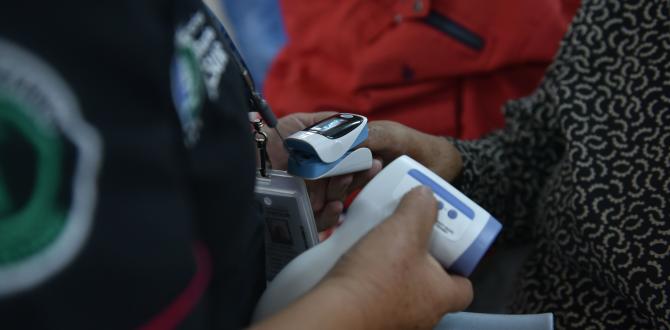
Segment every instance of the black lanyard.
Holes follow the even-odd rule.
[[[248,91],[252,112],[256,112],[259,113],[268,126],[276,129],[277,121],[276,117],[267,103],[260,93],[256,89],[249,70],[236,46],[220,21],[209,8],[205,6],[208,14],[211,21],[218,23],[219,29],[223,38],[226,43],[227,47],[231,52],[233,60],[239,69]]]

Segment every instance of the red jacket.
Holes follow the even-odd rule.
[[[281,0],[289,42],[272,65],[265,84],[265,93],[270,104],[278,115],[333,109],[363,114],[372,119],[388,119],[397,121],[425,132],[473,139],[503,124],[501,105],[507,100],[527,95],[537,86],[547,66],[551,61],[570,20],[579,4],[578,0],[469,0],[465,1],[413,0],[359,0],[323,1]]]

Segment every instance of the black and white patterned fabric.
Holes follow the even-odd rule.
[[[464,157],[464,170],[458,181],[459,188],[504,221],[504,238],[533,242],[533,250],[522,270],[516,296],[509,307],[511,313],[554,312],[558,329],[670,329],[670,1],[593,1],[585,0],[541,86],[529,97],[509,103],[506,108],[507,128],[477,141],[454,141]]]

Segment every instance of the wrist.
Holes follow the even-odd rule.
[[[439,136],[435,136],[440,156],[438,160],[437,169],[438,173],[446,180],[450,182],[456,179],[461,173],[463,166],[463,160],[460,152],[447,138]]]
[[[346,279],[327,277],[314,288],[297,301],[278,313],[258,324],[253,325],[255,329],[357,329],[380,328],[380,320],[368,313],[368,302],[361,298],[360,292],[356,292],[355,286]]]
[[[384,318],[379,312],[380,303],[375,304],[370,298],[375,295],[370,293],[367,289],[355,280],[347,277],[328,277],[322,281],[316,293],[335,304],[332,315],[336,319],[346,318],[345,323],[339,324],[347,326],[337,328],[360,329],[368,329],[381,328]]]
[[[458,176],[462,169],[463,164],[461,154],[447,138],[419,132],[413,135],[410,144],[414,146],[418,154],[412,156],[446,180],[450,181],[454,179]]]

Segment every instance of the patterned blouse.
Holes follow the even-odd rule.
[[[517,313],[554,312],[557,329],[670,329],[670,1],[605,1],[585,0],[564,40],[554,62],[549,69],[541,86],[529,97],[508,103],[505,110],[507,127],[480,140],[454,142],[464,157],[464,170],[457,183],[463,191],[504,221],[504,238],[531,241],[534,249],[525,263],[510,311]]]

